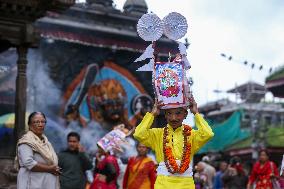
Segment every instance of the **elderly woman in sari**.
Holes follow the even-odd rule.
[[[59,189],[59,181],[58,176],[60,173],[60,168],[56,165],[58,165],[58,161],[57,156],[52,146],[45,135],[43,134],[46,123],[46,118],[44,114],[40,112],[34,112],[30,114],[28,119],[29,131],[19,139],[17,146],[17,158],[19,165],[19,171],[17,181],[17,189],[29,189],[27,188],[35,189],[39,188],[44,189]]]

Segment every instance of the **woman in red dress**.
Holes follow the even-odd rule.
[[[94,173],[94,180],[90,187],[90,189],[117,189],[117,179],[119,175],[119,165],[118,165],[116,157],[105,151],[100,147],[99,146],[99,151],[96,158],[96,165]]]
[[[273,189],[272,179],[279,177],[279,174],[276,166],[274,162],[270,161],[269,162],[269,157],[267,151],[263,150],[261,150],[259,154],[259,161],[256,162],[253,167],[251,174],[249,178],[249,183],[248,181],[247,189],[251,189],[255,181],[256,187],[255,189]]]

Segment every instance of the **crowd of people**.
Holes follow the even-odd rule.
[[[134,132],[134,136],[137,140],[137,156],[128,158],[126,170],[121,170],[119,163],[119,159],[114,152],[98,144],[98,151],[93,162],[80,144],[80,135],[75,132],[69,133],[67,137],[68,148],[57,155],[48,139],[44,134],[45,125],[47,120],[44,114],[40,112],[33,112],[28,119],[29,130],[23,137],[19,139],[17,147],[17,161],[19,170],[17,182],[17,189],[37,188],[46,189],[118,189],[120,187],[124,189],[152,189],[167,188],[226,189],[277,189],[284,188],[283,180],[284,176],[279,174],[279,170],[275,163],[269,160],[269,155],[267,151],[263,150],[259,151],[259,158],[250,171],[244,169],[242,160],[236,156],[231,158],[229,162],[223,161],[218,162],[218,166],[214,167],[208,156],[204,156],[194,167],[192,162],[186,162],[186,157],[190,160],[196,151],[213,136],[212,131],[205,120],[198,114],[198,110],[194,99],[190,99],[193,106],[189,109],[195,116],[195,120],[198,130],[192,130],[186,127],[179,131],[183,121],[187,114],[187,109],[182,108],[169,109],[165,111],[165,116],[169,127],[167,131],[162,128],[150,129],[151,125],[154,119],[159,113],[159,102],[156,102],[151,113],[147,113]],[[150,147],[156,152],[156,160],[152,160],[147,154]],[[122,184],[118,184],[118,177],[121,172],[125,172]],[[92,170],[93,176],[91,180],[87,180],[86,173],[87,170]],[[191,146],[186,146],[180,139],[191,140]],[[167,143],[171,143],[173,149],[167,150]],[[169,161],[180,161],[176,166]],[[175,154],[165,155],[164,151]],[[192,152],[187,157],[187,151]],[[178,157],[173,160],[171,156]],[[165,160],[169,160],[167,164]]]
[[[17,160],[19,170],[17,182],[17,189],[24,189],[83,189],[87,188],[92,189],[114,189],[118,188],[118,184],[117,179],[121,171],[118,164],[118,158],[109,151],[98,145],[98,151],[95,158],[95,162],[94,166],[91,159],[87,154],[84,149],[80,144],[80,135],[75,132],[70,132],[67,137],[68,148],[57,155],[48,139],[44,134],[44,129],[46,122],[46,116],[41,112],[33,112],[28,119],[29,131],[18,141]],[[123,183],[123,189],[142,189],[146,188],[153,189],[156,178],[156,166],[153,160],[147,156],[148,152],[148,148],[139,142],[137,148],[138,155],[129,159],[124,176]],[[93,177],[92,182],[88,187],[88,182],[86,174],[87,170],[93,170]]]
[[[275,163],[269,159],[269,153],[265,150],[260,150],[259,154],[259,158],[253,166],[251,170],[246,170],[243,165],[241,158],[237,156],[232,157],[229,162],[221,161],[217,164],[220,165],[216,168],[210,165],[209,159],[206,155],[196,166],[196,172],[194,177],[196,188],[201,189],[265,189],[280,189],[284,188],[284,177],[283,173],[279,174],[279,170],[281,167],[278,169]]]

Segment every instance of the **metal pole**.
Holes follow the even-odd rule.
[[[256,161],[258,158],[258,144],[259,140],[258,142],[257,130],[259,129],[258,126],[258,122],[257,117],[256,110],[253,110],[252,105],[253,104],[249,103],[249,107],[250,123],[250,127],[252,135],[252,142],[251,146],[252,152],[252,159]]]

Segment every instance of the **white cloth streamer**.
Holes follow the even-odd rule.
[[[182,177],[191,177],[193,176],[192,167],[192,163],[190,163],[189,167],[185,172],[181,174],[177,173],[173,174],[168,172],[167,168],[165,164],[165,162],[160,162],[159,165],[156,170],[157,171],[157,175],[171,176]],[[180,160],[176,160],[176,161],[179,166],[181,161]]]

